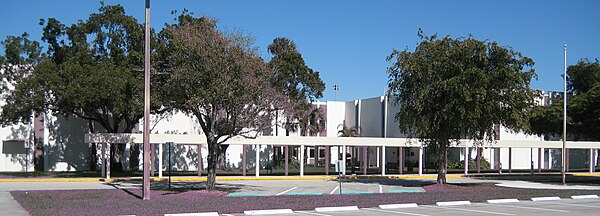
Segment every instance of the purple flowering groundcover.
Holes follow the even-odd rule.
[[[533,190],[498,187],[490,184],[461,186],[457,185],[430,185],[422,187],[427,191],[422,193],[394,193],[372,194],[323,195],[292,196],[288,195],[280,196],[246,197],[228,197],[226,192],[216,191],[195,190],[182,192],[166,191],[151,191],[150,200],[143,200],[139,198],[142,194],[140,189],[61,190],[49,191],[11,191],[12,196],[32,215],[162,215],[170,213],[216,212],[223,213],[240,213],[245,210],[289,208],[295,210],[311,210],[317,207],[356,205],[360,207],[375,207],[381,204],[407,203],[430,204],[441,201],[468,200],[472,202],[484,202],[488,199],[515,198],[524,200],[539,196],[557,196],[566,198],[572,195],[593,194],[600,195],[600,190]]]

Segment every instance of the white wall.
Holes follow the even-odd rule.
[[[327,137],[337,137],[338,135],[338,131],[342,129],[346,115],[345,116],[346,110],[346,103],[344,102],[338,102],[330,101],[328,102],[327,103],[326,123],[327,133]]]
[[[12,152],[4,152],[4,142],[11,140],[20,140],[26,143],[24,145],[28,145],[29,130],[31,130],[28,125],[19,124],[6,127],[0,127],[0,151],[2,151],[0,155],[0,171],[26,171],[26,164],[28,164],[28,171],[33,171],[33,152],[30,148],[28,156],[24,154],[15,154]],[[28,158],[28,162],[25,161],[26,157]]]
[[[79,118],[72,117],[68,118],[50,115],[46,118],[48,121],[47,127],[48,137],[48,146],[46,154],[48,163],[46,167],[48,171],[66,171],[89,170],[90,168],[89,162],[90,156],[89,144],[84,143],[84,134],[88,132],[89,128],[87,122]]]
[[[383,137],[383,104],[380,97],[365,99],[361,100],[360,109],[360,113],[361,137]]]

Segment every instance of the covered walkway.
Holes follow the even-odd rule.
[[[418,148],[418,175],[423,175],[424,162],[423,158],[425,146],[418,139],[394,138],[348,137],[310,137],[288,136],[262,136],[253,139],[238,137],[231,138],[224,143],[230,145],[242,145],[244,149],[249,145],[253,146],[257,149],[264,145],[271,146],[285,146],[285,174],[288,175],[289,163],[289,157],[287,149],[291,146],[300,147],[299,154],[300,177],[304,177],[305,157],[305,147],[309,146],[318,148],[325,147],[325,174],[329,175],[329,169],[332,164],[330,147],[339,147],[347,151],[351,147],[363,147],[362,162],[363,175],[367,175],[367,147],[375,147],[382,150],[378,151],[381,175],[386,175],[386,149],[395,148],[404,153],[403,148]],[[479,148],[508,149],[509,171],[512,172],[512,148],[538,149],[538,172],[542,173],[542,163],[544,159],[544,148],[558,149],[562,148],[562,141],[529,141],[497,140],[493,142],[486,142],[476,146],[472,140],[461,140],[460,142],[452,144],[451,148],[463,148],[465,157],[468,158],[470,148],[481,149]],[[106,152],[107,146],[113,144],[143,144],[142,134],[121,134],[97,133],[85,135],[85,143],[97,143],[102,145],[102,175],[110,179],[110,170],[105,167],[110,167]],[[206,136],[200,135],[151,134],[150,139],[153,147],[159,144],[159,153],[158,158],[162,158],[163,144],[172,143],[178,145],[195,145],[198,149],[198,156],[197,161],[200,166],[202,159],[201,147],[206,144]],[[589,174],[594,172],[594,162],[596,149],[600,149],[600,142],[579,142],[567,141],[567,149],[589,149]],[[260,151],[255,151],[255,177],[260,176]],[[399,174],[403,174],[404,166],[404,154],[399,154],[398,163],[393,165],[398,166]],[[246,151],[243,151],[242,172],[246,175]],[[464,160],[464,174],[469,175],[468,160]],[[477,150],[476,158],[479,166],[481,151]],[[347,157],[343,156],[341,162],[345,166]],[[342,168],[342,174],[346,176],[346,168]],[[159,177],[162,177],[162,169],[158,169]],[[161,168],[163,161],[158,159],[158,163]],[[202,169],[198,168],[198,174],[200,177]],[[151,161],[156,161],[156,157],[152,156]],[[498,150],[495,157],[500,157]]]

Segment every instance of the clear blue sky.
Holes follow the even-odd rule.
[[[414,50],[418,41],[417,30],[422,27],[427,34],[449,35],[453,37],[472,35],[478,39],[496,41],[534,59],[539,78],[533,82],[533,88],[545,90],[562,90],[563,44],[568,44],[568,64],[575,64],[580,58],[600,59],[600,0],[576,1],[395,1],[276,1],[240,1],[152,0],[151,23],[154,28],[162,28],[164,23],[174,21],[170,11],[186,8],[198,15],[206,15],[219,19],[221,28],[232,30],[240,30],[255,37],[256,43],[265,58],[270,58],[265,48],[277,37],[287,37],[295,41],[309,66],[319,71],[327,86],[323,100],[334,100],[334,94],[330,86],[338,83],[341,87],[339,100],[349,100],[382,95],[388,81],[386,69],[390,64],[385,59],[394,48]],[[41,29],[38,23],[40,18],[54,17],[67,24],[71,24],[80,19],[86,19],[89,14],[97,11],[100,2],[85,0],[3,0],[0,6],[0,38],[4,39],[8,35],[18,35],[24,32],[30,33],[34,39],[40,39]],[[123,4],[127,12],[143,22],[144,12],[144,0],[119,1],[107,0],[107,4]]]

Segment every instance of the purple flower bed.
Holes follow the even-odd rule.
[[[445,186],[433,185],[425,186],[426,193],[400,193],[348,195],[292,196],[236,197],[228,197],[225,192],[200,190],[183,192],[161,191],[152,191],[150,200],[145,201],[138,198],[141,194],[141,190],[85,190],[51,191],[15,191],[11,193],[18,202],[32,215],[123,215],[127,214],[144,215],[162,215],[168,213],[216,212],[223,213],[239,213],[245,210],[290,208],[294,210],[309,210],[319,207],[355,205],[362,207],[375,207],[381,204],[408,203],[431,204],[440,201],[467,200],[474,202],[484,202],[488,199],[510,198],[525,199],[540,196],[558,196],[566,198],[572,195],[593,194],[600,195],[600,190],[531,190],[507,188],[484,184],[463,186],[449,185]]]

